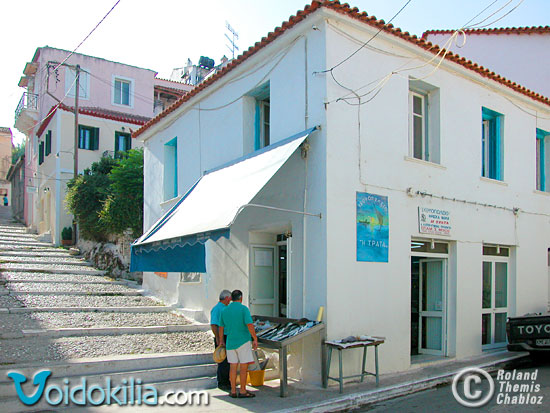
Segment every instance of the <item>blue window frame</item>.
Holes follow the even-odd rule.
[[[536,185],[536,189],[540,191],[548,191],[547,182],[546,184],[547,166],[546,145],[545,141],[548,136],[550,136],[550,132],[545,131],[537,128],[536,131],[536,174],[537,178]]]
[[[254,150],[258,150],[262,148],[270,145],[270,83],[268,82],[248,93],[255,98],[254,136]]]
[[[117,132],[119,131],[115,132],[115,149],[114,147],[115,154],[115,158],[120,158],[122,152],[125,152],[131,149],[131,136],[129,133]]]
[[[483,107],[482,110],[482,169],[481,173],[483,177],[498,180],[503,180],[503,162],[502,137],[503,115]]]
[[[168,200],[177,197],[178,193],[177,164],[177,137],[171,140],[164,145],[164,200]]]

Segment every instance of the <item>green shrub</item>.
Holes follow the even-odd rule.
[[[62,229],[61,236],[62,240],[72,240],[72,228],[70,227],[65,227]]]
[[[143,149],[134,149],[129,151],[121,158],[116,166],[112,168],[109,176],[110,184],[110,192],[103,204],[102,209],[99,214],[100,218],[100,222],[109,233],[116,234],[121,234],[128,229],[132,229],[132,235],[136,238],[142,234],[143,216]]]
[[[73,179],[67,183],[68,191],[66,197],[66,203],[69,210],[74,216],[79,225],[80,232],[80,236],[86,239],[97,241],[106,241],[108,236],[108,232],[104,226],[100,223],[99,217],[99,213],[103,207],[103,204],[110,194],[110,183],[109,174],[113,168],[118,164],[118,161],[108,157],[104,157],[99,161],[92,164],[90,168],[85,170],[83,175],[79,175],[76,179]]]

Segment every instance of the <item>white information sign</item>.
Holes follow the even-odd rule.
[[[419,232],[426,234],[450,236],[451,228],[450,211],[426,207],[419,207],[418,212]]]

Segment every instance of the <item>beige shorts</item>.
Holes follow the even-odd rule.
[[[251,341],[247,341],[247,342],[240,346],[239,348],[231,350],[226,350],[227,355],[227,359],[230,364],[235,364],[239,363],[244,364],[249,364],[254,362],[252,351]]]

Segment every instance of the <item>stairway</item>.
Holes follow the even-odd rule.
[[[160,393],[169,390],[199,390],[215,387],[216,366],[212,361],[213,341],[208,324],[194,323],[180,314],[176,308],[168,307],[153,297],[144,296],[139,284],[126,280],[113,280],[80,257],[71,256],[66,250],[38,240],[23,227],[0,214],[0,411],[33,411],[48,407],[44,399],[36,406],[26,407],[17,398],[13,381],[7,377],[8,371],[19,371],[28,378],[28,394],[33,392],[32,376],[40,370],[49,369],[52,373],[46,385],[61,384],[65,378],[73,385],[78,385],[84,376],[89,386],[96,384],[103,387],[108,376],[113,384],[128,383],[130,378],[139,379],[145,385],[154,385]]]

